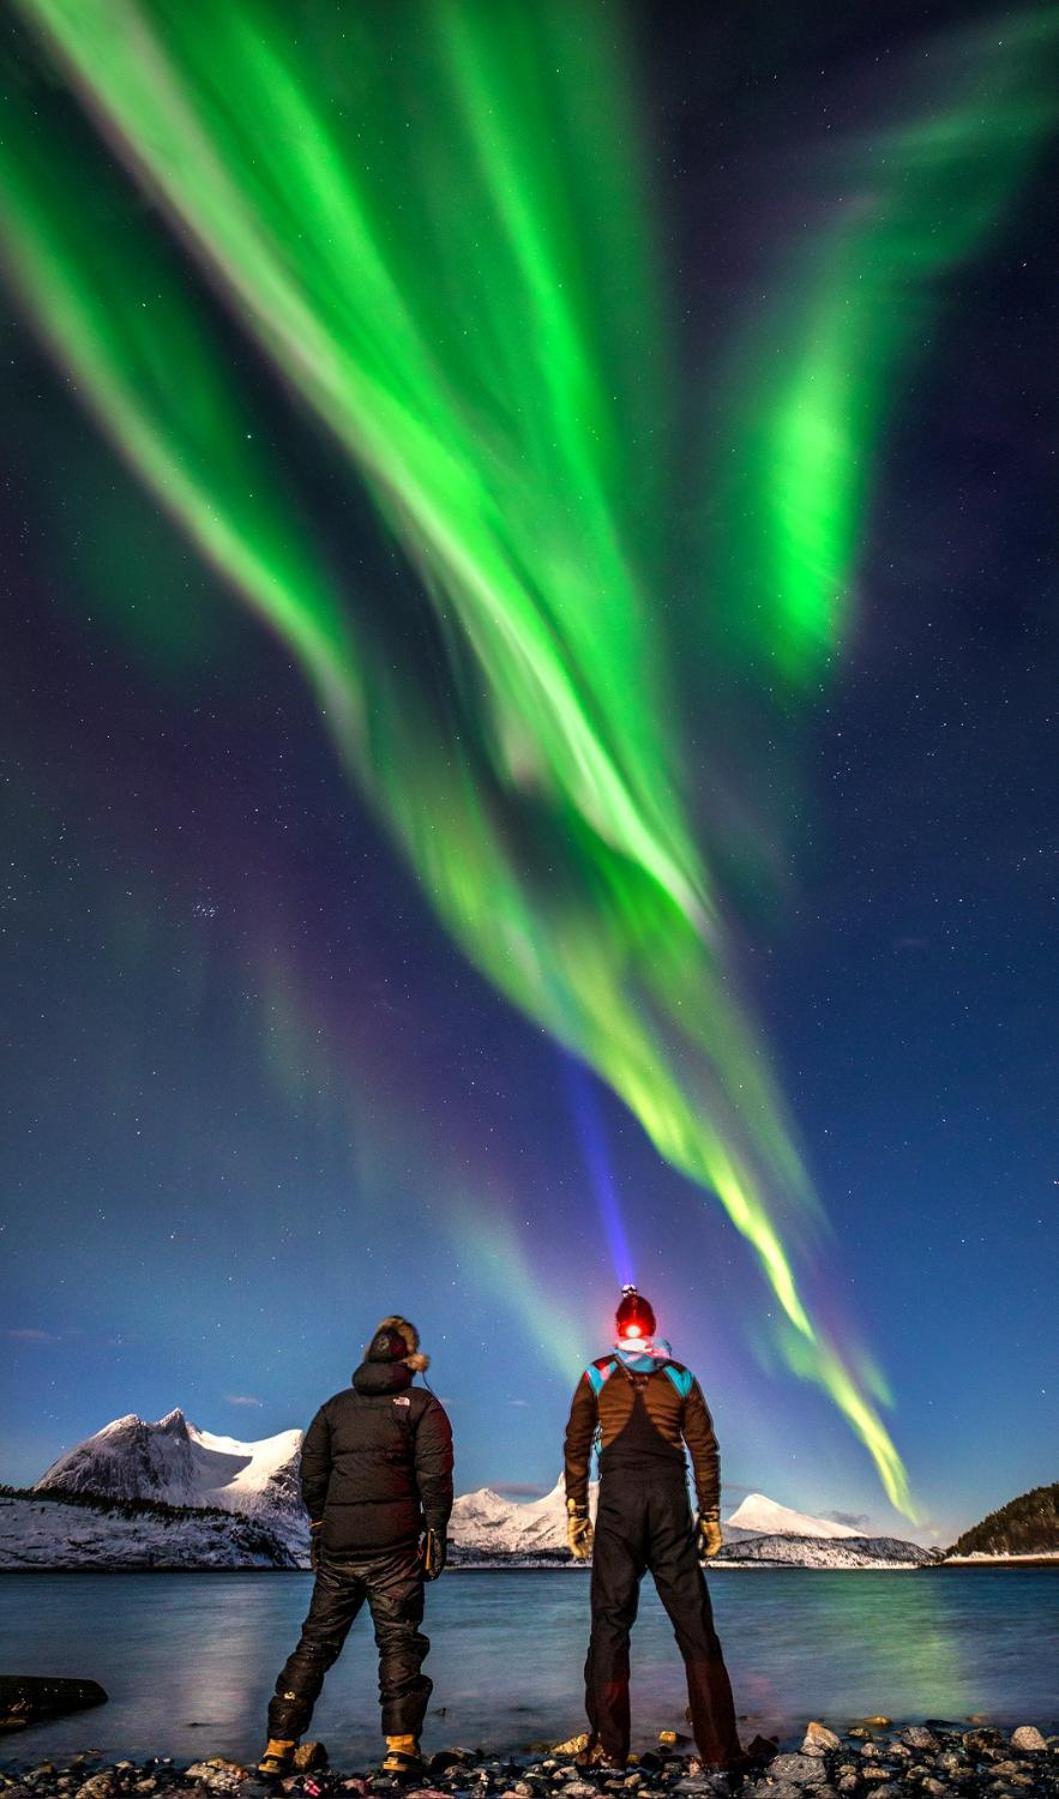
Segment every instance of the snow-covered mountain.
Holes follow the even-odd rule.
[[[471,1551],[480,1555],[527,1556],[566,1550],[567,1522],[564,1481],[561,1476],[555,1487],[545,1497],[527,1502],[511,1501],[488,1487],[457,1497],[454,1504],[449,1530],[450,1539],[457,1549]],[[594,1516],[598,1492],[597,1485],[590,1487],[590,1512]]]
[[[853,1528],[786,1508],[760,1493],[749,1494],[724,1525],[724,1561],[822,1567],[857,1567],[915,1565],[932,1559],[927,1551],[895,1539],[866,1537]],[[457,1552],[454,1560],[524,1558],[553,1555],[566,1549],[565,1489],[561,1478],[550,1494],[528,1503],[513,1501],[487,1487],[456,1499],[449,1534]],[[591,1487],[590,1508],[594,1514],[599,1489]]]
[[[0,1494],[0,1569],[64,1568],[83,1569],[199,1569],[294,1568],[299,1559],[268,1527],[249,1517],[210,1510],[183,1512],[140,1502],[89,1500],[71,1494],[55,1497],[33,1494]]]
[[[760,1493],[749,1494],[724,1525],[725,1547],[720,1559],[726,1563],[832,1568],[913,1567],[935,1560],[932,1553],[898,1539],[866,1537],[853,1528],[786,1508]],[[563,1479],[543,1498],[526,1503],[513,1501],[487,1487],[456,1499],[449,1533],[455,1547],[454,1562],[549,1558],[566,1549],[566,1518]],[[591,1487],[590,1506],[594,1515],[599,1489]]]
[[[854,1528],[784,1507],[760,1493],[754,1492],[747,1495],[733,1514],[725,1521],[724,1530],[726,1542],[760,1536],[786,1536],[827,1539],[858,1538],[864,1534]]]
[[[244,1442],[200,1430],[177,1408],[153,1424],[131,1413],[112,1422],[58,1459],[37,1482],[35,1490],[92,1494],[127,1500],[158,1500],[174,1506],[213,1507],[246,1515],[264,1525],[299,1558],[307,1555],[308,1530],[297,1484],[302,1432],[295,1428],[256,1442]]]
[[[8,1500],[0,1543],[0,1565],[19,1565],[19,1552],[11,1546],[22,1524],[29,1532],[28,1565],[45,1565],[51,1552],[56,1565],[306,1565],[309,1534],[297,1484],[302,1435],[296,1428],[252,1443],[201,1431],[178,1408],[152,1424],[132,1414],[115,1420],[58,1459],[40,1479],[34,1493],[56,1493],[197,1508],[217,1507],[260,1529],[256,1539],[225,1530],[225,1519],[180,1520],[128,1519],[112,1511],[101,1526],[68,1505],[56,1512],[26,1513],[24,1499]],[[908,1565],[930,1558],[914,1545],[862,1536],[854,1528],[786,1508],[760,1493],[750,1493],[724,1523],[725,1561],[837,1567]],[[450,1526],[454,1564],[566,1558],[565,1487],[561,1478],[548,1494],[523,1503],[486,1488],[456,1498]],[[597,1487],[590,1490],[590,1509],[595,1513]]]
[[[719,1565],[779,1565],[806,1568],[913,1568],[932,1564],[940,1559],[937,1553],[901,1539],[863,1537],[850,1532],[840,1538],[799,1536],[784,1534],[757,1535],[738,1542],[727,1542],[718,1559]]]

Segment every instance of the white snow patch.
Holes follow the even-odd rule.
[[[237,1515],[219,1516],[213,1513],[173,1517],[148,1511],[132,1515],[100,1505],[43,1497],[0,1497],[0,1569],[67,1568],[117,1569],[122,1568],[272,1568],[293,1565],[291,1553],[259,1529],[255,1521]]]
[[[567,1545],[567,1516],[564,1478],[560,1476],[554,1488],[540,1499],[524,1502],[511,1501],[487,1487],[455,1499],[449,1530],[450,1539],[459,1547],[508,1555],[565,1549]],[[592,1485],[589,1496],[590,1512],[594,1515],[599,1487]]]
[[[769,1535],[811,1537],[826,1539],[854,1538],[863,1537],[865,1533],[851,1527],[809,1515],[781,1505],[762,1494],[754,1492],[749,1494],[726,1522],[727,1528],[753,1535]]]
[[[250,1443],[200,1430],[177,1408],[152,1424],[131,1413],[113,1421],[51,1464],[35,1488],[95,1494],[126,1500],[151,1499],[178,1506],[209,1506],[249,1514],[268,1526],[295,1552],[307,1551],[308,1526],[301,1500],[298,1478],[302,1432],[294,1428]]]

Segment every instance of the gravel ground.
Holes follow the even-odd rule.
[[[1012,1732],[942,1722],[895,1728],[889,1720],[869,1719],[840,1736],[813,1721],[798,1752],[772,1753],[762,1745],[760,1762],[739,1776],[710,1774],[679,1739],[661,1742],[657,1750],[631,1758],[626,1771],[578,1769],[570,1746],[502,1759],[463,1749],[444,1750],[430,1758],[416,1777],[398,1781],[374,1771],[352,1772],[331,1768],[323,1745],[303,1744],[298,1770],[282,1781],[265,1782],[251,1769],[219,1757],[180,1767],[167,1758],[102,1765],[88,1752],[61,1766],[48,1762],[0,1772],[1,1799],[121,1799],[135,1795],[158,1795],[158,1799],[223,1799],[226,1794],[242,1799],[342,1799],[342,1795],[387,1799],[603,1799],[620,1794],[636,1799],[739,1795],[741,1799],[954,1799],[1032,1799],[1035,1794],[1059,1799],[1059,1736],[1045,1737],[1034,1725],[1024,1725]]]

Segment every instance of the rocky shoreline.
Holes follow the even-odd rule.
[[[1046,1736],[1032,1724],[1009,1731],[939,1721],[897,1728],[886,1718],[867,1718],[841,1735],[811,1721],[798,1751],[763,1753],[762,1761],[743,1776],[709,1774],[674,1732],[663,1732],[657,1749],[632,1757],[626,1771],[578,1769],[572,1756],[577,1744],[505,1757],[457,1748],[430,1756],[418,1778],[401,1781],[377,1773],[333,1769],[321,1744],[303,1744],[297,1770],[281,1782],[263,1781],[253,1769],[219,1757],[182,1766],[167,1758],[102,1764],[88,1751],[59,1766],[49,1761],[0,1769],[2,1799],[278,1799],[464,1799],[704,1799],[737,1795],[742,1799],[975,1799],[1059,1799],[1059,1736]]]

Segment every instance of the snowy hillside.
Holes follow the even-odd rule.
[[[567,1526],[564,1482],[561,1477],[552,1491],[540,1499],[521,1503],[509,1500],[487,1487],[455,1499],[449,1530],[450,1539],[456,1547],[486,1554],[523,1556],[566,1550]],[[590,1490],[590,1511],[594,1516],[598,1490],[594,1485]]]
[[[55,1492],[192,1508],[215,1507],[260,1530],[255,1546],[219,1519],[123,1518],[114,1510],[103,1524],[66,1508],[32,1515],[18,1496],[5,1502],[0,1565],[67,1565],[81,1557],[81,1565],[258,1566],[307,1564],[308,1531],[297,1482],[302,1433],[296,1429],[248,1443],[203,1431],[176,1409],[153,1424],[131,1414],[115,1420],[57,1460],[36,1485],[42,1499]],[[759,1493],[750,1493],[724,1523],[726,1562],[836,1567],[915,1565],[930,1558],[915,1546],[890,1539],[866,1539],[853,1528],[789,1509]],[[456,1498],[450,1526],[454,1565],[566,1558],[565,1487],[561,1478],[546,1496],[520,1503],[487,1487]],[[21,1526],[30,1532],[25,1546],[15,1544]],[[592,1486],[589,1504],[594,1515],[598,1489]]]
[[[862,1534],[854,1528],[799,1512],[778,1504],[764,1495],[755,1492],[746,1496],[738,1508],[725,1522],[725,1541],[752,1536],[787,1536],[828,1539],[855,1538]]]
[[[756,1536],[740,1542],[727,1542],[715,1565],[779,1565],[806,1568],[850,1569],[855,1568],[912,1568],[934,1564],[939,1558],[935,1553],[902,1539],[860,1537],[854,1533],[844,1533],[842,1538],[813,1537],[782,1534]]]
[[[259,1441],[246,1443],[200,1430],[178,1408],[152,1424],[131,1413],[112,1422],[53,1463],[37,1483],[37,1490],[95,1494],[130,1500],[153,1499],[177,1506],[212,1507],[245,1514],[265,1525],[298,1556],[307,1553],[307,1523],[301,1503],[297,1479],[302,1433],[296,1428]]]
[[[124,1502],[109,1503],[29,1495],[0,1495],[0,1569],[69,1568],[231,1569],[293,1567],[297,1558],[265,1526],[245,1517],[202,1510],[198,1515]]]
[[[852,1528],[789,1509],[756,1492],[746,1497],[724,1526],[725,1544],[721,1563],[833,1568],[914,1567],[936,1560],[932,1553],[899,1539],[866,1537]],[[455,1563],[554,1556],[566,1549],[565,1487],[561,1481],[542,1499],[521,1504],[487,1488],[457,1498],[450,1527]],[[593,1485],[589,1498],[594,1515],[599,1489]]]
[[[913,1544],[894,1539],[865,1537],[852,1528],[791,1510],[758,1493],[747,1496],[725,1525],[724,1563],[833,1568],[880,1567],[913,1567],[934,1561],[933,1555]],[[454,1562],[556,1555],[566,1547],[565,1491],[561,1478],[554,1489],[541,1499],[526,1503],[514,1502],[487,1488],[456,1499],[449,1534],[456,1549]],[[593,1485],[589,1501],[594,1515],[599,1489]]]

